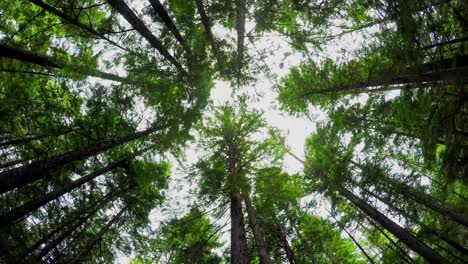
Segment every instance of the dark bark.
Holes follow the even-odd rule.
[[[376,194],[376,193],[369,190],[364,191],[369,194],[388,206],[392,210],[396,212],[407,219],[420,226],[422,231],[426,233],[429,233],[439,238],[457,250],[461,253],[468,256],[468,249],[465,248],[445,234],[435,230],[430,227],[419,220],[417,216],[412,216],[408,213],[400,209],[385,199]]]
[[[211,24],[210,20],[205,11],[202,0],[195,0],[196,5],[198,12],[200,15],[201,21],[204,27],[205,33],[206,31],[207,38],[210,43],[213,53],[220,67],[221,67],[221,63],[222,61],[220,53],[215,41],[213,34],[211,30]]]
[[[267,243],[265,240],[263,229],[260,223],[257,221],[255,209],[251,203],[250,199],[249,198],[245,198],[244,200],[245,202],[249,220],[249,225],[253,233],[258,252],[260,259],[260,263],[262,264],[266,264],[271,263],[270,259],[270,255],[268,251],[268,248]]]
[[[236,12],[237,26],[236,24],[237,30],[237,73],[238,83],[239,85],[239,80],[241,76],[241,71],[243,63],[244,44],[245,26],[245,16],[246,6],[245,0],[236,0]]]
[[[423,49],[429,49],[437,47],[440,47],[453,44],[467,42],[468,40],[468,36],[467,36],[459,38],[450,40],[449,40],[437,43],[436,43],[429,45],[423,47]]]
[[[0,194],[36,181],[40,179],[49,177],[52,173],[73,162],[85,159],[89,157],[100,153],[120,145],[149,135],[154,132],[165,128],[167,126],[155,126],[146,130],[138,132],[116,139],[99,142],[84,149],[68,152],[43,159],[35,160],[25,165],[5,171],[0,173]]]
[[[80,216],[77,220],[77,218],[68,219],[70,220],[64,222],[59,226],[44,236],[39,240],[31,246],[26,249],[22,254],[23,257],[25,257],[36,250],[43,244],[50,240],[52,238],[57,234],[73,225],[76,221],[81,219]],[[81,212],[81,214],[87,215],[93,212],[97,209],[95,208],[100,208],[101,203],[105,203],[112,199],[114,194],[115,194],[115,190],[113,190],[101,198],[92,205]]]
[[[155,36],[151,32],[123,0],[108,0],[107,2],[128,21],[130,25],[131,25],[150,43],[152,47],[159,51],[162,56],[170,62],[185,76],[189,75],[182,66],[169,52],[164,46],[162,42]]]
[[[95,237],[87,242],[79,252],[78,254],[71,259],[68,263],[72,264],[80,261],[80,259],[87,255],[93,248],[102,238],[114,224],[118,222],[120,218],[126,210],[128,208],[124,207],[119,212],[119,213],[114,216],[100,231]]]
[[[352,83],[352,84],[339,85],[324,89],[311,90],[304,93],[303,96],[307,96],[321,94],[326,94],[342,92],[358,91],[363,90],[360,92],[373,92],[391,90],[396,88],[386,87],[399,85],[398,89],[411,89],[425,87],[434,87],[439,83],[456,83],[462,80],[468,80],[468,68],[467,66],[468,56],[461,56],[452,59],[448,59],[421,65],[415,67],[404,74],[395,74],[389,73],[372,76],[366,81]],[[383,88],[374,88],[377,87],[381,87],[384,86]]]
[[[444,205],[435,199],[431,196],[421,191],[419,191],[405,184],[393,179],[389,177],[385,177],[379,182],[384,186],[388,186],[392,188],[390,189],[397,190],[402,195],[408,198],[412,199],[418,203],[423,205],[437,212],[446,218],[465,226],[468,227],[468,216],[461,213],[454,212],[449,208]],[[356,162],[352,161],[350,162],[363,170],[362,165]]]
[[[339,185],[335,185],[334,187],[337,191],[360,209],[367,215],[379,224],[390,232],[396,237],[404,243],[411,249],[418,253],[424,258],[431,263],[444,263],[444,258],[409,233],[376,209],[363,200],[352,193],[345,188]]]
[[[96,31],[90,27],[80,22],[76,19],[74,19],[69,16],[63,12],[49,5],[41,0],[28,0],[31,2],[49,12],[61,18],[65,21],[80,28],[89,33],[107,41],[113,45],[125,51],[130,52],[130,50],[118,44],[107,37],[102,33]]]
[[[284,231],[279,228],[278,231],[278,236],[281,246],[283,249],[286,255],[286,257],[289,263],[291,264],[295,264],[296,262],[295,256],[293,251],[289,243],[286,235],[284,232]],[[311,260],[314,261],[314,258],[315,257],[311,256]]]
[[[9,45],[0,45],[0,58],[4,57],[14,59],[20,60],[20,61],[34,64],[46,67],[61,69],[65,68],[69,68],[80,74],[88,76],[92,76],[100,78],[124,83],[131,84],[141,84],[141,82],[134,81],[128,78],[104,72],[98,70],[90,69],[85,66],[73,65],[65,63],[60,63],[49,57],[44,55],[26,50]]]
[[[244,226],[244,219],[242,209],[241,197],[239,192],[231,192],[230,198],[231,202],[230,208],[231,226],[231,264],[245,264],[249,263],[247,243],[246,238],[246,234]]]
[[[150,3],[156,13],[161,19],[174,36],[177,40],[184,48],[187,54],[191,53],[189,48],[186,44],[185,40],[184,39],[175,25],[173,21],[168,14],[166,10],[159,0],[149,0]]]

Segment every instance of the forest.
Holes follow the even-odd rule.
[[[468,0],[30,0],[0,0],[0,264],[53,263],[190,264],[194,263],[271,264],[321,264],[468,263]]]

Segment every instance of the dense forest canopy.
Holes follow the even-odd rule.
[[[458,0],[247,0],[137,0],[0,0],[0,263],[261,263],[335,263],[468,263],[468,1]]]

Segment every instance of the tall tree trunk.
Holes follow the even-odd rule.
[[[154,48],[158,50],[161,55],[175,66],[184,76],[188,76],[188,74],[182,66],[169,52],[164,46],[162,42],[155,36],[151,32],[123,0],[107,0],[108,3],[127,20],[129,24],[133,26]]]
[[[80,28],[89,33],[107,41],[113,45],[125,51],[130,52],[130,50],[118,44],[107,37],[102,33],[96,31],[90,27],[80,22],[76,19],[74,19],[69,16],[63,12],[49,5],[41,0],[29,0],[29,1],[47,11],[61,18],[65,21]]]
[[[332,186],[342,195],[364,212],[364,213],[370,217],[394,235],[404,243],[411,249],[419,254],[428,261],[432,263],[444,263],[444,258],[409,233],[387,217],[383,214],[360,198],[355,195],[349,191],[345,188],[339,185]]]
[[[446,218],[465,226],[468,227],[468,217],[461,213],[454,212],[438,201],[431,196],[421,191],[419,191],[405,184],[398,181],[387,176],[383,176],[385,177],[379,181],[383,186],[388,186],[393,190],[397,190],[400,194],[417,202],[437,212]],[[354,161],[350,162],[362,170],[364,166]]]
[[[38,249],[41,245],[45,243],[55,236],[58,233],[72,226],[74,222],[79,221],[83,217],[78,217],[78,219],[74,218],[68,220],[64,222],[59,226],[44,236],[39,240],[31,246],[27,248],[23,253],[22,251],[22,256],[25,258],[31,253]],[[112,190],[107,194],[94,203],[89,207],[83,210],[82,214],[88,215],[89,214],[100,208],[101,203],[106,203],[112,199],[116,191]],[[88,216],[88,220],[89,218],[91,216]]]
[[[38,262],[53,249],[72,234],[73,233],[89,219],[100,210],[101,206],[98,206],[95,208],[89,213],[83,217],[79,217],[77,222],[71,226],[66,228],[64,232],[54,239],[46,243],[46,245],[42,248],[38,254],[33,256],[30,260],[34,260]]]
[[[92,249],[101,239],[108,231],[111,227],[113,225],[117,222],[118,222],[123,213],[127,210],[127,207],[123,207],[118,213],[118,214],[113,217],[100,231],[95,237],[87,242],[79,252],[78,254],[71,259],[69,263],[73,264],[78,262],[83,257],[89,253]]]
[[[239,192],[232,191],[230,197],[231,203],[230,207],[231,227],[231,264],[245,264],[249,263],[246,235],[243,216],[242,209],[241,197]]]
[[[465,248],[445,234],[435,230],[430,227],[419,220],[417,216],[414,217],[409,215],[408,213],[400,209],[385,199],[381,197],[374,192],[369,190],[364,191],[369,194],[388,206],[392,210],[396,212],[407,219],[420,226],[423,232],[432,234],[436,236],[457,250],[461,253],[468,256],[468,249]]]
[[[13,145],[20,145],[25,144],[32,141],[42,139],[48,137],[54,136],[56,137],[67,134],[71,132],[75,131],[78,129],[74,129],[68,128],[70,129],[65,129],[62,131],[60,131],[55,134],[50,134],[50,133],[33,136],[26,137],[22,138],[9,139],[8,141],[0,142],[0,148],[7,147]]]
[[[184,48],[186,53],[189,54],[191,53],[189,48],[187,44],[172,20],[168,14],[166,10],[159,0],[149,0],[150,3],[156,13],[161,19],[174,36],[177,40]]]
[[[280,241],[282,247],[286,255],[286,257],[289,263],[291,264],[295,264],[296,262],[294,252],[291,247],[289,243],[286,235],[282,229],[280,228],[278,228],[278,237]],[[314,256],[311,256],[312,261],[314,261]]]
[[[82,160],[125,143],[147,136],[156,131],[167,127],[167,125],[162,126],[155,126],[146,130],[134,133],[117,139],[104,141],[90,146],[84,149],[69,152],[53,156],[49,158],[35,160],[28,164],[2,172],[0,174],[0,194],[35,181],[49,176],[54,171],[58,170],[66,165],[76,161]]]
[[[236,12],[237,26],[236,24],[237,30],[237,72],[238,86],[240,83],[241,71],[243,63],[244,44],[245,26],[245,17],[246,5],[245,0],[236,0]]]
[[[76,65],[72,65],[67,63],[61,63],[54,60],[54,59],[42,54],[37,53],[26,50],[9,45],[0,45],[0,58],[4,57],[14,59],[20,60],[20,61],[34,64],[46,67],[61,69],[68,68],[80,74],[87,76],[91,76],[114,81],[130,84],[141,84],[142,82],[135,81],[129,78],[123,77],[93,69],[90,69],[85,66]]]
[[[83,185],[106,173],[111,171],[122,165],[144,152],[152,148],[153,147],[149,147],[142,150],[138,151],[133,154],[118,161],[112,163],[106,166],[78,179],[73,181],[62,187],[60,187],[51,192],[12,210],[11,211],[0,216],[0,225],[7,225],[12,224],[33,212],[42,206]]]
[[[386,87],[380,88],[372,88],[372,87],[400,85],[395,89],[420,88],[422,84],[423,86],[433,87],[437,82],[455,83],[461,80],[466,80],[468,75],[468,56],[460,56],[455,58],[443,60],[417,66],[413,69],[408,70],[407,74],[398,74],[387,73],[384,75],[378,75],[370,77],[369,80],[336,86],[324,89],[312,89],[304,93],[303,96],[307,96],[321,94],[327,94],[341,92],[357,91],[362,90],[362,92],[371,92],[391,90],[396,88],[390,88]],[[434,83],[434,85],[426,85],[431,83]]]
[[[260,263],[263,264],[268,264],[271,262],[270,259],[270,253],[269,255],[267,243],[265,240],[263,229],[260,223],[257,221],[255,209],[251,203],[250,199],[247,197],[244,199],[246,206],[247,211],[249,220],[249,225],[253,233],[257,248],[260,259]]]
[[[201,0],[195,0],[196,5],[198,13],[200,14],[200,17],[206,33],[208,41],[209,41],[214,55],[218,63],[218,66],[221,67],[221,63],[222,61],[220,53],[215,41],[211,28],[211,24],[209,18],[206,13],[203,5],[203,1]]]
[[[340,228],[342,230],[347,234],[354,243],[360,250],[364,255],[369,262],[369,263],[374,264],[376,263],[374,261],[370,256],[360,244],[359,241],[356,240],[352,234],[348,232],[345,226],[330,212],[328,212],[331,217],[332,215],[332,217]]]

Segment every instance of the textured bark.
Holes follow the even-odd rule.
[[[60,169],[66,165],[76,161],[82,160],[105,151],[112,148],[131,141],[147,136],[156,131],[165,128],[165,126],[155,126],[149,129],[131,134],[117,139],[109,140],[97,143],[86,148],[57,155],[43,159],[35,160],[25,165],[5,171],[0,173],[0,194],[16,188],[20,187],[51,175],[51,173]]]
[[[175,25],[173,21],[168,14],[166,10],[159,0],[149,0],[150,3],[156,13],[161,19],[171,32],[177,40],[184,48],[186,52],[186,53],[190,54],[190,50],[186,43],[184,39]]]
[[[376,209],[363,200],[352,193],[345,188],[339,185],[335,185],[334,187],[337,191],[360,209],[367,215],[398,238],[400,240],[411,249],[416,252],[424,258],[431,263],[444,263],[444,258],[409,233]]]
[[[247,247],[246,234],[244,226],[244,219],[242,209],[241,197],[239,193],[234,193],[234,191],[231,195],[230,215],[231,219],[231,264],[245,264],[249,263],[248,251]]]
[[[67,68],[71,69],[77,73],[88,76],[91,76],[114,81],[130,84],[141,84],[141,82],[134,81],[128,78],[96,70],[83,66],[67,64],[68,63],[61,63],[45,55],[33,52],[19,48],[9,45],[0,45],[0,58],[4,57],[19,60],[23,62],[30,63],[46,67],[61,69]]]
[[[249,220],[249,225],[253,233],[257,248],[260,259],[260,263],[263,264],[267,264],[271,263],[270,259],[270,255],[268,251],[268,247],[266,242],[265,239],[263,229],[260,223],[257,221],[255,209],[251,203],[250,199],[249,198],[245,198],[244,200],[245,202]]]
[[[198,13],[200,14],[201,21],[204,27],[205,33],[206,31],[207,38],[210,43],[213,52],[220,67],[222,61],[220,53],[215,41],[213,34],[211,30],[211,24],[210,20],[205,11],[202,0],[195,0],[196,5]]]
[[[76,256],[73,257],[68,263],[72,264],[80,261],[80,259],[87,255],[93,248],[95,246],[114,224],[118,222],[120,218],[126,210],[127,208],[125,207],[120,210],[118,214],[113,217],[105,226],[101,228],[100,232],[92,239],[87,242]]]
[[[162,42],[155,36],[151,32],[123,0],[108,0],[107,2],[128,21],[130,25],[132,25],[151,45],[153,47],[158,50],[161,55],[175,66],[183,75],[187,76],[188,74],[182,66],[169,52],[164,46]]]
[[[77,20],[72,18],[63,12],[49,5],[41,0],[28,0],[31,2],[45,10],[61,18],[65,21],[78,27],[89,33],[107,41],[113,45],[125,51],[130,52],[130,50],[118,44],[107,37],[102,33],[96,31],[90,27],[82,23]]]
[[[281,246],[285,252],[287,258],[289,263],[291,264],[295,264],[296,262],[295,256],[293,251],[288,241],[286,234],[279,228],[278,231],[278,235],[281,245]],[[313,262],[313,255],[311,258]]]

